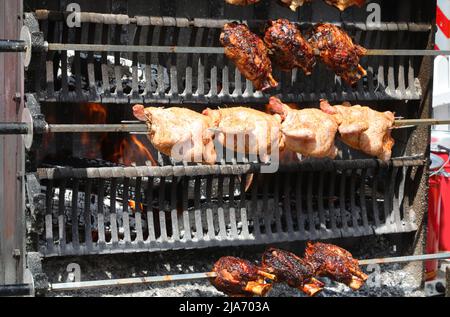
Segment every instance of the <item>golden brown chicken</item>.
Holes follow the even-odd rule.
[[[367,154],[378,158],[385,161],[390,159],[392,154],[392,149],[395,143],[391,135],[391,130],[394,124],[395,118],[394,114],[390,111],[380,112],[373,110],[368,107],[363,107],[358,105],[352,106],[347,102],[342,105],[332,106],[325,100],[321,100],[320,108],[328,114],[333,115],[339,126],[338,131],[343,142],[354,149],[359,150]]]
[[[365,1],[366,0],[325,0],[326,3],[330,5],[334,6],[340,10],[341,11],[343,11],[347,9],[348,7],[356,5],[357,6],[361,7],[364,5]]]
[[[213,271],[218,275],[211,279],[211,283],[219,290],[230,296],[264,296],[271,288],[273,284],[265,283],[265,278],[272,280],[274,280],[275,276],[264,271],[255,265],[246,260],[230,256],[226,256],[219,259],[214,265]]]
[[[308,157],[324,158],[326,157],[335,158],[337,154],[337,149],[334,144],[335,137],[338,127],[338,125],[333,117],[318,109],[311,109],[295,110],[284,104],[276,97],[271,97],[268,106],[272,113],[279,114],[283,120],[281,130],[284,137],[284,143],[287,149]]]
[[[276,282],[286,282],[290,287],[297,288],[308,295],[313,296],[322,290],[324,285],[323,283],[314,278],[315,271],[313,266],[303,259],[290,252],[274,248],[270,248],[265,251],[262,257],[262,266],[264,270],[275,275],[277,279]]]
[[[217,128],[218,133],[216,136],[218,140],[223,146],[236,152],[255,155],[259,155],[260,159],[265,162],[268,161],[269,157],[272,153],[272,148],[277,147],[274,151],[284,148],[283,139],[281,133],[281,118],[277,115],[272,115],[251,108],[239,107],[223,108],[217,110],[213,110],[208,108],[203,111],[203,114],[211,119],[212,126]]]
[[[278,65],[283,71],[289,71],[296,67],[301,68],[306,75],[310,75],[316,62],[312,46],[305,40],[297,27],[286,19],[279,19],[275,21],[269,21],[269,25],[265,32],[264,41],[273,54],[272,57],[272,61]]]
[[[212,124],[210,118],[194,111],[184,108],[173,107],[167,108],[150,107],[146,108],[142,105],[136,104],[133,108],[134,116],[138,119],[147,123],[149,132],[148,138],[156,149],[162,153],[175,159],[190,162],[204,162],[210,164],[216,163],[216,154],[213,142],[213,132],[208,130]]]
[[[244,6],[254,4],[259,2],[261,0],[225,0],[228,4],[235,5]]]
[[[315,243],[308,242],[305,252],[305,260],[314,267],[315,274],[328,277],[332,279],[345,284],[354,290],[357,290],[363,286],[368,277],[359,267],[358,261],[354,259],[351,253],[335,245],[322,243],[319,242]]]
[[[310,37],[309,41],[312,46],[319,51],[321,61],[331,69],[347,83],[352,86],[356,84],[361,78],[367,74],[366,70],[359,64],[360,57],[365,55],[366,49],[358,45],[354,44],[350,36],[341,28],[335,25],[327,23],[320,23],[314,26],[312,37]]]
[[[296,11],[299,6],[303,6],[304,4],[313,1],[311,0],[278,0],[279,3],[284,6],[289,7],[292,11]]]
[[[220,41],[225,49],[225,55],[232,60],[241,73],[252,82],[256,90],[265,90],[278,85],[277,81],[272,77],[272,66],[268,54],[268,50],[263,41],[255,34],[251,32],[245,24],[244,24],[234,22],[225,24],[224,28],[220,36]]]

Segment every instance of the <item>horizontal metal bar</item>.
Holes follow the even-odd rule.
[[[364,260],[359,260],[359,265],[381,264],[396,263],[412,262],[432,260],[437,260],[450,259],[450,252],[445,253],[427,254],[423,255],[403,256],[399,257],[381,258],[372,259]]]
[[[28,132],[28,126],[26,123],[18,122],[1,122],[0,125],[0,135],[8,135],[13,134],[11,135],[27,134]]]
[[[31,295],[33,291],[33,286],[30,284],[10,284],[8,285],[0,285],[0,297],[11,296],[24,296]]]
[[[421,126],[426,125],[424,126],[431,125],[443,125],[450,124],[450,119],[445,120],[437,119],[404,119],[402,120],[396,120],[394,124],[394,129],[395,127],[416,126]]]
[[[0,39],[0,52],[25,52],[26,48],[26,45],[25,41],[17,40],[8,40]]]
[[[70,132],[74,133],[89,132],[146,132],[149,130],[145,124],[48,124],[45,132],[56,133],[66,133]]]
[[[138,284],[144,284],[162,282],[168,282],[183,281],[212,278],[218,275],[214,272],[205,272],[203,273],[197,273],[173,275],[168,275],[147,277],[127,278],[122,279],[100,280],[63,283],[55,283],[50,285],[50,289],[54,291],[63,291],[92,288],[103,287],[120,286]],[[359,265],[381,264],[409,262],[430,260],[449,259],[450,257],[450,253],[439,253],[437,254],[433,254],[409,256],[373,259],[365,260],[359,260]]]
[[[83,51],[106,52],[140,52],[145,53],[149,52],[158,53],[181,53],[214,54],[224,54],[224,47],[198,47],[176,46],[145,46],[133,45],[85,44],[74,44],[52,43],[48,43],[48,50],[53,51],[61,51],[66,50]],[[384,56],[429,56],[450,55],[450,51],[424,50],[398,50],[376,49],[368,49],[365,55]],[[319,51],[316,50],[314,54],[319,55]]]
[[[186,281],[191,280],[203,279],[215,277],[217,273],[211,272],[204,273],[198,273],[186,274],[172,275],[156,276],[148,277],[126,278],[120,279],[102,280],[86,281],[66,283],[56,283],[50,285],[50,289],[56,291],[62,291],[93,288],[100,287],[122,286],[126,285],[141,284],[164,282]]]

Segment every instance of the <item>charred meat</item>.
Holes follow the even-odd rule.
[[[286,19],[277,19],[279,20],[269,22],[269,26],[266,30],[264,40],[268,48],[272,51],[273,55],[272,61],[278,65],[283,71],[289,71],[296,67],[301,68],[306,75],[310,75],[316,62],[312,46],[305,40],[297,27]]]
[[[236,66],[243,75],[252,82],[256,90],[265,90],[278,85],[277,81],[272,77],[272,66],[268,54],[268,49],[260,38],[255,34],[250,31],[248,27],[244,24],[233,22],[225,25],[220,37],[220,41],[225,49],[225,54],[229,59],[233,61]]]
[[[364,5],[365,1],[366,0],[325,0],[326,3],[330,5],[334,6],[340,10],[341,11],[343,11],[347,9],[347,8],[355,5],[361,7]]]
[[[335,25],[326,23],[321,23],[314,26],[313,33],[309,40],[310,43],[314,48],[318,50],[321,61],[331,69],[347,83],[353,87],[361,78],[367,74],[366,70],[359,64],[360,57],[365,55],[366,49],[356,44],[354,44],[350,36],[341,28]]]

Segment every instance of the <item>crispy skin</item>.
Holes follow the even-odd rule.
[[[361,151],[369,155],[377,157],[382,160],[386,161],[390,159],[392,154],[392,149],[395,143],[391,135],[391,130],[394,124],[395,118],[394,114],[390,111],[384,112],[380,112],[373,110],[368,107],[363,107],[358,105],[352,106],[347,102],[342,105],[332,106],[325,100],[321,100],[321,109],[325,112],[334,116],[339,125],[339,129],[340,137],[344,143],[353,148]]]
[[[308,242],[305,252],[305,260],[311,264],[314,268],[315,273],[320,276],[325,276],[345,284],[355,290],[356,290],[363,286],[368,277],[359,267],[358,261],[354,259],[351,253],[335,245],[322,243],[319,242],[315,243]]]
[[[308,2],[311,2],[311,0],[278,0],[279,3],[284,6],[289,7],[292,11],[296,11],[299,6],[304,6],[302,5]]]
[[[265,90],[278,85],[277,81],[272,77],[272,67],[271,62],[268,56],[268,50],[263,41],[255,34],[251,32],[245,24],[233,22],[225,25],[220,37],[220,41],[225,49],[225,55],[232,60],[241,73],[252,82],[256,90]]]
[[[224,0],[229,4],[234,5],[245,6],[257,3],[261,0]]]
[[[337,149],[334,142],[338,126],[333,116],[329,115],[318,109],[308,109],[298,110],[292,109],[275,97],[271,97],[268,105],[270,112],[279,114],[283,119],[281,131],[284,137],[284,143],[287,149],[308,157],[324,158],[326,157],[335,158],[337,154]]]
[[[365,0],[325,0],[326,3],[330,5],[334,6],[340,10],[340,11],[344,11],[345,10],[349,7],[355,5],[361,7],[365,4]]]
[[[353,87],[361,78],[367,74],[363,67],[359,63],[360,57],[365,55],[366,49],[358,45],[354,44],[349,35],[341,28],[332,24],[324,23],[319,23],[314,27],[312,36],[310,37],[309,42],[313,47],[319,51],[321,61],[331,69],[347,83]]]
[[[264,277],[261,273],[262,271],[258,267],[246,260],[230,256],[226,256],[219,259],[214,265],[213,272],[217,273],[217,276],[211,279],[211,283],[219,290],[230,296],[254,296],[252,295],[264,296],[271,288],[271,284],[264,283]]]
[[[310,75],[316,62],[313,48],[303,37],[301,33],[295,25],[291,23],[286,19],[279,19],[275,21],[269,21],[269,26],[266,30],[264,40],[268,48],[272,51],[273,55],[272,61],[278,65],[283,71],[289,71],[296,67],[301,68],[306,75]]]
[[[211,118],[212,126],[217,127],[219,131],[217,138],[222,145],[234,151],[238,151],[237,144],[237,139],[232,141],[237,135],[241,135],[243,142],[245,139],[245,154],[259,154],[264,162],[268,160],[268,155],[272,154],[272,144],[278,144],[279,149],[283,149],[283,140],[281,132],[281,118],[276,115],[272,115],[251,108],[241,107],[234,107],[232,108],[222,108],[217,110],[213,110],[208,108],[203,111],[203,114]]]
[[[173,157],[179,160],[200,162],[204,162],[210,164],[214,164],[216,160],[216,154],[213,142],[213,133],[208,130],[212,123],[209,117],[188,109],[175,107],[169,108],[150,107],[146,108],[142,105],[134,105],[133,110],[134,116],[139,119],[146,122],[149,130],[148,138],[156,149],[165,155]]]
[[[323,284],[314,278],[314,267],[303,259],[290,252],[274,248],[269,248],[264,253],[262,259],[262,266],[267,272],[272,273],[277,277],[277,282],[286,282],[291,287],[299,289],[311,296],[315,295],[323,289]]]

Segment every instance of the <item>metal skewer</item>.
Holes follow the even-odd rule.
[[[155,53],[173,53],[224,54],[224,47],[199,47],[177,46],[156,46],[134,45],[120,45],[98,44],[76,44],[54,43],[46,43],[45,47],[49,51],[59,51],[63,50],[103,52],[139,52],[146,53],[150,52]],[[399,49],[395,50],[383,49],[368,49],[365,55],[378,56],[429,56],[450,55],[450,51],[428,50],[417,50]],[[315,55],[319,55],[319,51],[315,49]]]
[[[162,282],[184,281],[213,278],[218,275],[214,272],[206,272],[202,273],[195,273],[172,275],[155,276],[149,277],[126,278],[122,279],[102,280],[86,281],[50,284],[50,289],[56,291],[63,291],[89,288],[119,286],[137,284],[144,284]],[[396,263],[420,261],[443,259],[450,259],[450,252],[448,253],[443,253],[419,255],[385,258],[380,258],[363,260],[359,260],[359,265],[381,264]]]

